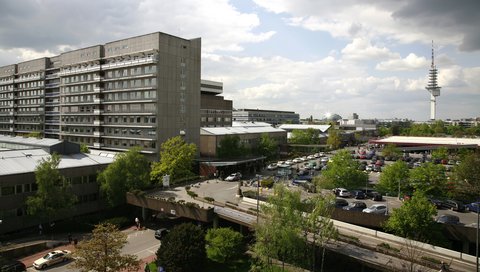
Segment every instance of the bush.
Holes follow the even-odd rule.
[[[274,183],[273,179],[272,178],[268,178],[268,179],[261,180],[261,182],[260,183],[262,187],[272,188]]]
[[[192,191],[187,191],[187,193],[190,197],[194,198],[198,196],[199,195]]]
[[[242,193],[244,197],[252,198],[256,199],[257,197],[257,191],[245,191]]]
[[[214,202],[215,201],[214,198],[210,197],[206,196],[208,197],[204,197],[204,199],[208,202]]]
[[[122,228],[127,226],[131,223],[129,219],[126,217],[113,217],[115,218],[110,218],[103,221],[100,223],[109,223],[114,225],[119,228]]]

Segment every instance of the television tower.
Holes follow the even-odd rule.
[[[437,83],[437,77],[438,71],[434,63],[434,49],[433,40],[432,43],[432,55],[431,59],[432,59],[431,67],[429,71],[429,77],[428,84],[426,87],[427,91],[431,94],[430,101],[430,119],[435,121],[436,117],[436,97],[441,95],[440,94],[440,88]]]

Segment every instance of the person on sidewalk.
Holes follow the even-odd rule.
[[[136,217],[135,219],[135,223],[138,231],[140,228],[140,221],[138,217]]]

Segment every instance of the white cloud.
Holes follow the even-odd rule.
[[[426,69],[429,65],[429,61],[424,57],[420,57],[413,53],[410,53],[407,57],[403,58],[398,58],[385,61],[381,62],[376,65],[376,70],[389,71],[404,71],[420,69]]]
[[[392,53],[389,49],[385,47],[381,47],[373,46],[369,40],[360,38],[354,38],[353,41],[342,49],[343,58],[349,60],[359,61],[368,60],[372,60],[390,58],[396,57],[398,54]]]

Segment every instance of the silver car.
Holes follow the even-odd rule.
[[[367,213],[380,214],[384,215],[388,214],[388,209],[386,205],[382,204],[375,204],[365,209],[361,212]]]

